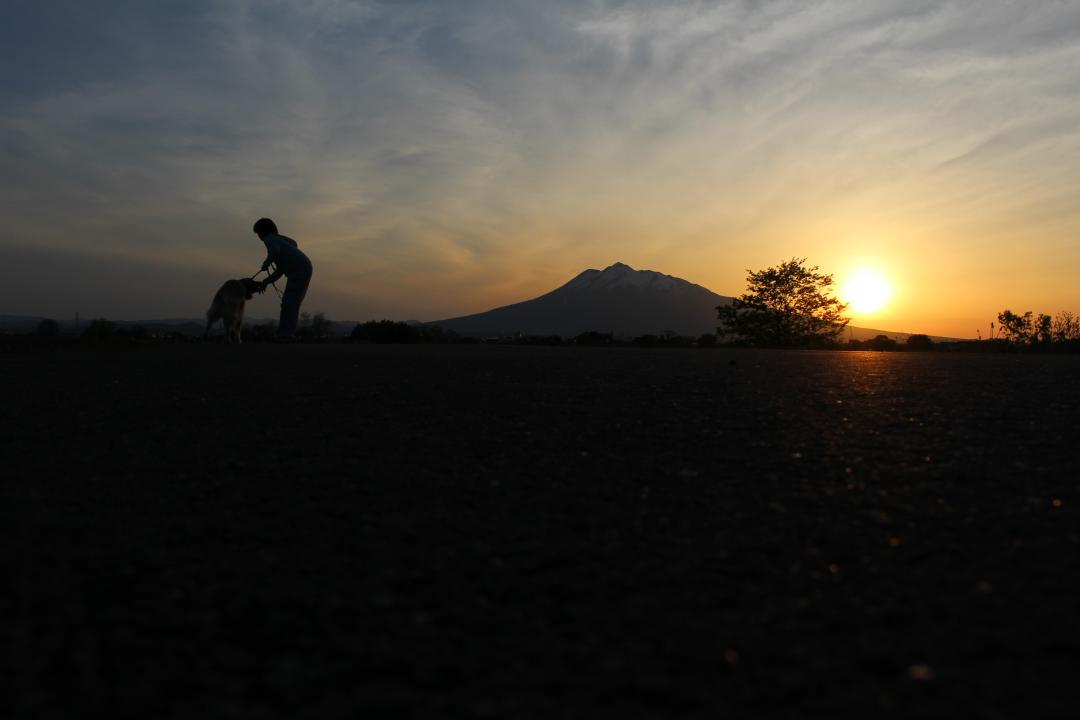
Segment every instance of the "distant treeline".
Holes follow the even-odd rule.
[[[902,341],[882,335],[864,341],[852,340],[836,345],[833,349],[844,351],[915,352],[968,352],[995,353],[1031,351],[1080,352],[1080,342],[1070,342],[1035,348],[1000,339],[963,340],[934,342],[925,334],[915,334]]]
[[[296,334],[297,340],[314,343],[433,344],[503,344],[561,346],[713,347],[717,340],[715,334],[706,334],[699,337],[685,336],[669,332],[642,335],[632,338],[617,337],[612,332],[587,331],[572,337],[518,333],[504,333],[487,337],[465,336],[439,326],[388,320],[374,320],[356,324],[350,333],[343,335],[335,332],[335,323],[320,312],[313,315],[302,313]],[[50,319],[41,320],[35,331],[0,334],[5,347],[103,347],[124,348],[169,343],[187,343],[204,342],[203,337],[177,331],[153,332],[142,325],[118,323],[103,318],[93,320],[75,334],[62,334],[60,323]],[[244,343],[273,342],[276,327],[273,322],[258,324],[245,324],[242,336]],[[216,327],[206,342],[222,342],[221,331]]]
[[[642,335],[631,338],[617,337],[611,332],[589,331],[567,338],[557,335],[535,335],[523,333],[506,333],[483,338],[463,335],[437,326],[388,320],[359,322],[347,336],[335,333],[335,324],[319,312],[314,314],[302,313],[296,336],[298,340],[311,343],[432,344],[487,344],[560,346],[672,348],[734,348],[751,346],[745,341],[726,341],[711,332],[695,337],[668,332]],[[991,325],[991,339],[935,342],[926,334],[914,334],[901,341],[882,334],[868,340],[854,340],[816,343],[813,348],[842,351],[919,352],[1080,352],[1080,320],[1070,311],[1054,316],[1025,312],[1022,316],[1005,309]],[[204,342],[203,338],[179,332],[151,332],[140,324],[120,324],[102,318],[93,320],[76,334],[63,335],[57,320],[44,319],[30,332],[0,334],[3,349],[38,348],[132,348],[159,344]],[[268,323],[244,325],[243,339],[247,343],[271,342],[274,338],[276,325]],[[219,332],[206,342],[222,342]]]
[[[1035,316],[1030,310],[1019,316],[1007,308],[997,315],[997,328],[991,323],[991,340],[997,336],[1014,345],[1030,347],[1041,347],[1074,344],[1080,341],[1080,318],[1071,312],[1064,311],[1055,316],[1041,313]]]
[[[59,321],[51,319],[42,319],[33,331],[18,333],[7,332],[0,335],[4,348],[39,347],[57,348],[64,347],[132,347],[151,344],[161,339],[154,336],[144,327],[138,324],[120,324],[104,319],[94,319],[74,334],[63,334]]]
[[[346,340],[350,342],[367,343],[438,343],[540,345],[551,346],[568,345],[587,346],[634,345],[646,347],[692,347],[698,344],[715,344],[715,336],[710,334],[697,338],[669,333],[641,335],[632,339],[618,338],[612,333],[589,331],[567,338],[556,334],[544,335],[521,333],[504,333],[486,337],[464,336],[436,325],[410,324],[387,320],[359,323]]]

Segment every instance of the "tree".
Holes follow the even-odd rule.
[[[1080,318],[1068,311],[1063,311],[1053,318],[1051,331],[1053,342],[1064,342],[1076,340],[1080,340]]]
[[[83,332],[81,336],[84,340],[96,343],[112,342],[122,335],[120,328],[117,324],[103,318],[99,318],[92,321]]]
[[[924,334],[912,334],[906,340],[905,345],[908,350],[917,351],[924,351],[933,349],[934,343],[928,335]]]
[[[720,323],[717,332],[718,336],[738,339],[757,346],[790,347],[820,346],[834,343],[850,321],[842,315],[848,306],[829,294],[833,284],[833,275],[820,273],[817,266],[805,267],[806,258],[794,259],[758,272],[747,270],[747,292],[728,305],[717,306]]]
[[[863,343],[863,347],[866,349],[880,351],[889,351],[896,350],[898,346],[897,341],[883,334],[879,334],[872,339]]]
[[[1032,312],[1028,311],[1022,317],[1007,309],[998,314],[998,321],[1000,334],[1007,341],[1026,344],[1031,341],[1033,323]]]
[[[54,338],[60,335],[60,325],[55,319],[43,319],[38,323],[36,333],[39,338]]]
[[[1052,317],[1046,314],[1039,314],[1033,324],[1031,340],[1033,344],[1048,345],[1052,340]]]
[[[310,319],[310,326],[312,337],[316,339],[325,339],[333,336],[334,332],[332,321],[328,320],[323,312],[318,312]]]

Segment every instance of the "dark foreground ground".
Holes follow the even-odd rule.
[[[8,585],[1,598],[6,717],[333,717],[746,717],[1076,717],[1080,710],[1080,535],[1077,455],[1080,438],[1080,357],[1061,357],[446,346],[204,346],[129,351],[2,355],[2,557]]]

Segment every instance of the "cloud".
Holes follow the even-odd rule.
[[[16,4],[0,36],[3,56],[0,98],[0,208],[9,219],[5,245],[42,248],[41,273],[57,258],[97,253],[151,264],[165,257],[196,274],[235,276],[262,260],[249,231],[253,218],[270,214],[314,256],[320,283],[334,294],[332,316],[395,312],[426,318],[479,310],[548,290],[583,268],[619,260],[681,274],[724,293],[737,290],[743,268],[786,256],[792,233],[823,243],[815,256],[842,252],[837,243],[813,235],[821,218],[849,218],[847,232],[869,215],[944,229],[970,222],[971,192],[1014,198],[1018,223],[1026,208],[1047,208],[1055,214],[1043,231],[1060,235],[1075,222],[1055,198],[1074,185],[1080,5],[979,2],[698,2],[664,6],[649,2],[263,2],[226,0],[163,7],[135,2]],[[1048,168],[1057,188],[1033,182]]]

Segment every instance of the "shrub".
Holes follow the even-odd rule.
[[[91,342],[100,343],[114,341],[122,334],[118,325],[104,318],[100,318],[92,321],[83,332],[81,336],[84,340]]]
[[[595,331],[587,331],[580,334],[573,339],[574,344],[579,345],[593,346],[606,345],[611,345],[613,340],[611,333],[602,333]]]
[[[878,351],[888,351],[897,349],[898,343],[893,339],[883,334],[879,334],[872,339],[864,343],[863,348]]]
[[[40,338],[49,338],[49,339],[58,337],[60,333],[60,325],[55,319],[43,319],[37,324],[36,335]]]
[[[908,337],[905,343],[905,347],[909,350],[918,351],[924,351],[933,349],[934,344],[930,337],[924,334],[913,334]]]
[[[412,343],[420,340],[420,334],[415,328],[404,322],[397,322],[383,319],[379,321],[370,321],[357,325],[350,335],[350,340],[354,342],[373,343]]]

